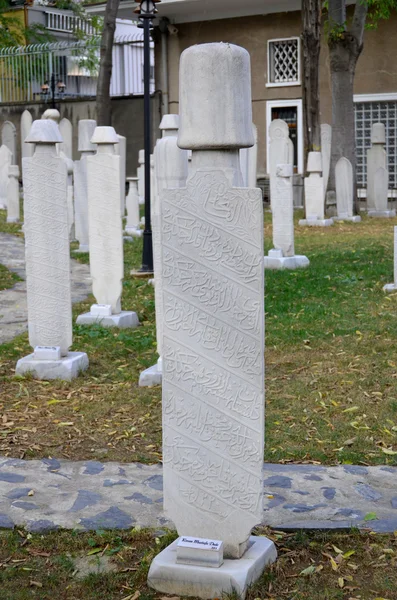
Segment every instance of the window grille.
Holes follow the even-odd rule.
[[[300,76],[299,53],[299,38],[292,38],[290,39],[270,40],[268,45],[269,83],[278,84],[299,83]]]
[[[371,133],[372,123],[381,122],[385,124],[386,132],[386,150],[388,158],[389,182],[389,188],[397,188],[397,100],[386,101],[359,102],[355,103],[355,122],[356,144],[357,168],[357,182],[359,187],[366,187],[367,183],[367,149],[371,147]]]

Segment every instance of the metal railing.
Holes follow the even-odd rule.
[[[0,103],[7,104],[18,102],[42,102],[50,99],[47,87],[53,73],[56,81],[56,98],[76,98],[96,95],[96,91],[99,63],[100,37],[93,36],[83,41],[47,43],[16,47],[0,47]],[[143,93],[143,44],[142,33],[140,29],[135,34],[115,38],[113,50],[113,67],[111,83],[111,96],[139,95]],[[151,60],[154,68],[154,44],[151,43]],[[154,77],[151,83],[151,91],[154,92]]]
[[[94,35],[98,33],[89,21],[85,21],[73,13],[62,10],[51,9],[45,11],[46,17],[46,28],[53,31],[71,33],[78,29],[89,35]]]

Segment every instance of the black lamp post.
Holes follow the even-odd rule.
[[[155,4],[162,0],[139,0],[139,6],[134,10],[139,16],[140,22],[140,26],[144,31],[144,132],[145,178],[145,228],[143,234],[143,243],[142,266],[139,272],[141,275],[153,273],[153,254],[152,241],[151,218],[151,182],[150,178],[151,132],[150,80],[150,30],[152,26],[152,21],[157,11]]]
[[[58,90],[58,95],[61,96],[64,94],[66,86],[61,80],[56,81],[56,77],[54,73],[51,73],[50,86],[46,80],[41,86],[42,94],[46,95],[51,91],[51,108],[54,109],[57,107],[55,105],[56,89]]]

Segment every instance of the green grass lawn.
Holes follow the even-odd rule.
[[[386,296],[382,290],[384,284],[393,281],[393,220],[364,220],[361,224],[341,223],[329,228],[296,228],[296,252],[308,256],[312,264],[306,270],[287,272],[266,272],[266,461],[319,461],[325,463],[397,464],[397,296]],[[125,244],[125,278],[123,292],[123,309],[137,311],[142,326],[134,330],[117,332],[99,327],[74,326],[74,350],[86,351],[90,360],[89,372],[70,383],[61,382],[49,383],[14,377],[13,371],[17,359],[30,351],[26,334],[0,347],[0,412],[7,418],[0,434],[0,452],[15,456],[35,457],[52,456],[80,459],[98,457],[111,460],[155,462],[161,459],[161,388],[138,388],[139,372],[156,362],[153,288],[145,281],[130,278],[130,269],[140,267],[141,239]],[[266,250],[271,246],[271,221],[267,212],[265,227]],[[89,309],[92,299],[74,307],[74,316]],[[75,255],[78,260],[88,262],[88,255]]]
[[[10,271],[3,265],[0,264],[0,291],[8,289],[12,287],[19,281],[21,281],[21,279],[17,274]]]
[[[148,570],[153,557],[175,538],[175,532],[143,530],[134,530],[126,532],[115,531],[84,533],[60,531],[44,535],[28,534],[24,531],[0,532],[0,587],[2,600],[84,600],[160,600],[168,598],[148,588],[146,584]],[[271,537],[277,545],[279,558],[249,590],[246,600],[395,600],[397,585],[397,541],[395,535],[373,535],[354,531],[345,534],[320,532],[310,534],[302,532],[288,534],[259,528],[256,533]],[[89,564],[90,574],[80,579],[78,570],[82,563]],[[234,594],[228,594],[222,600],[238,600]],[[105,564],[107,572],[98,573],[99,567]]]

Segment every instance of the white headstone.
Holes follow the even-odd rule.
[[[126,201],[127,217],[125,231],[126,233],[135,237],[141,237],[142,231],[140,228],[140,213],[139,206],[138,183],[138,178],[127,178],[129,185]]]
[[[54,360],[44,360],[41,353],[33,354],[18,361],[16,372],[22,374],[31,371],[39,378],[46,379],[60,378],[69,380],[88,366],[87,356],[83,353],[69,352],[72,341],[71,281],[70,270],[68,218],[67,211],[67,169],[64,160],[57,155],[56,144],[62,142],[57,124],[50,120],[34,121],[27,141],[35,144],[35,152],[33,158],[23,158],[24,206],[24,225],[26,256],[26,277],[28,312],[29,342],[33,348],[45,346],[59,347],[61,359],[55,356]]]
[[[286,139],[289,139],[289,129],[287,123],[280,119],[274,119],[269,125],[269,139],[271,134],[272,151],[269,155],[270,181],[270,197],[271,207],[273,204],[272,196],[276,194],[273,188],[276,182],[276,172],[278,164],[289,164],[291,160],[291,148],[289,144],[286,144]]]
[[[126,183],[126,143],[127,141],[125,136],[117,135],[119,142],[115,147],[116,154],[120,156],[120,193],[121,211],[121,215],[123,218],[125,214],[126,204],[126,197],[125,193]]]
[[[251,101],[250,62],[248,52],[237,46],[222,43],[197,45],[183,51],[180,60],[180,124],[178,147],[193,150],[191,167],[186,188],[164,190],[162,206],[163,280],[163,439],[164,507],[180,535],[213,539],[223,542],[225,557],[242,558],[249,545],[251,528],[263,519],[264,376],[263,217],[261,190],[243,188],[239,160],[239,148],[253,145]],[[165,580],[172,578],[172,593],[182,594],[189,582],[190,571],[170,560],[169,569],[163,570],[164,561],[174,554],[166,549],[152,563],[148,578],[149,585],[160,591],[171,591]],[[218,580],[218,585],[209,589],[207,571],[202,568],[201,576],[193,570],[195,596],[205,588],[208,597],[215,597],[215,589],[231,592],[236,579],[218,569],[209,569]],[[236,592],[242,594],[251,578],[242,560],[231,561],[239,574]],[[256,577],[267,563],[275,558],[275,547],[271,543]],[[251,574],[256,571],[254,560],[249,567]]]
[[[374,178],[374,189],[375,211],[387,211],[388,205],[388,182],[389,178],[387,169],[380,167],[375,171]]]
[[[5,121],[2,126],[1,131],[1,141],[2,145],[6,145],[12,154],[12,164],[17,164],[16,147],[16,128],[14,124],[10,121]]]
[[[332,130],[331,126],[327,124],[321,124],[321,146],[322,166],[324,197],[325,198],[326,193],[328,184],[330,167],[331,157]]]
[[[7,146],[3,145],[0,148],[0,208],[7,208],[7,189],[9,177],[9,167],[12,163],[12,153]]]
[[[337,163],[335,169],[336,196],[337,204],[337,216],[342,219],[353,216],[353,169],[350,161],[346,158],[342,156]]]
[[[34,145],[24,142],[29,133],[32,125],[32,115],[28,110],[24,110],[21,116],[20,128],[21,130],[21,150],[22,158],[29,157],[33,156],[34,150]]]
[[[121,305],[122,285],[124,273],[123,252],[123,238],[120,199],[120,156],[116,155],[114,146],[118,143],[118,137],[113,127],[96,127],[91,142],[97,145],[97,154],[86,157],[87,163],[88,213],[90,250],[90,271],[92,279],[93,291],[97,304],[92,306],[90,313],[78,316],[77,323],[87,324],[99,321],[106,326],[129,327],[135,326],[139,323],[136,314],[131,312],[121,311]],[[104,314],[102,308],[106,307]]]
[[[305,206],[306,218],[299,221],[299,225],[324,226],[328,226],[333,224],[333,219],[325,219],[325,207],[324,188],[322,175],[322,157],[320,152],[308,152],[308,159],[307,170],[309,174],[304,180]]]
[[[9,179],[7,189],[7,223],[15,223],[19,222],[20,218],[20,209],[19,186],[19,176],[20,174],[18,165],[9,165]]]
[[[388,293],[393,293],[397,291],[397,226],[394,226],[394,279],[393,283],[390,284],[386,284],[383,288],[384,291]]]
[[[255,144],[250,148],[242,148],[240,151],[240,166],[242,174],[244,186],[249,187],[257,187],[257,155],[258,151],[257,142],[257,130],[256,125],[252,124],[254,139],[255,137]]]
[[[154,150],[155,182],[152,195],[152,216],[153,250],[155,293],[157,351],[160,357],[157,364],[141,373],[139,382],[140,386],[161,384],[162,366],[163,309],[163,273],[162,269],[163,251],[161,228],[161,207],[165,189],[185,188],[188,171],[188,162],[187,151],[179,148],[177,142],[179,122],[179,115],[170,114],[163,117],[160,126],[162,137],[158,140]],[[165,271],[169,276],[171,264]]]
[[[95,144],[91,143],[91,139],[94,133],[96,126],[96,120],[80,120],[78,126],[78,149],[81,153],[81,157],[79,161],[75,161],[74,168],[74,198],[75,220],[75,234],[76,238],[79,242],[79,250],[82,252],[88,252],[89,248],[88,215],[87,180],[87,157],[94,154],[96,149]]]
[[[137,178],[138,176],[138,191],[140,204],[144,204],[145,191],[144,170],[145,158],[144,153],[144,149],[139,150],[138,159]]]
[[[377,205],[375,183],[375,173],[380,168],[387,170],[387,156],[384,145],[385,145],[385,127],[383,123],[374,123],[372,126],[372,136],[371,134],[372,147],[367,150],[367,209],[370,211],[378,211]],[[386,209],[381,210],[387,210],[387,206]]]
[[[73,158],[73,154],[72,150],[73,146],[73,127],[71,122],[66,118],[64,118],[60,121],[59,126],[60,131],[63,141],[61,145],[61,149],[69,160]]]

